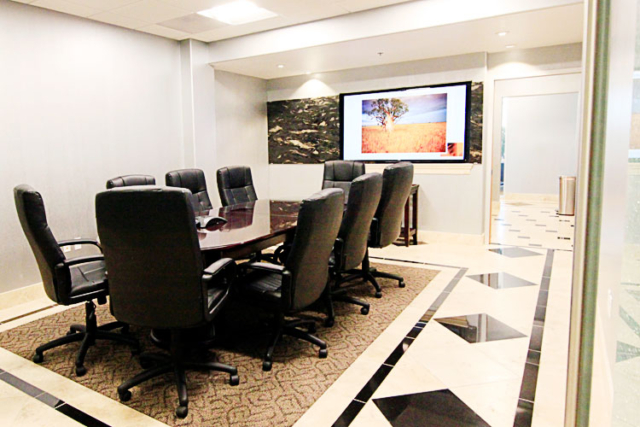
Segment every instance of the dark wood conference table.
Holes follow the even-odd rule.
[[[204,229],[198,230],[198,235],[205,264],[206,266],[221,258],[226,257],[237,259],[245,258],[249,255],[293,238],[296,227],[300,202],[259,199],[258,201],[229,206],[197,213],[202,216],[219,216],[225,218],[228,222],[224,224]]]

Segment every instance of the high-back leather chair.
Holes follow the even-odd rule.
[[[344,204],[342,191],[338,189],[325,189],[302,201],[299,212],[296,232],[292,242],[290,253],[284,265],[278,265],[258,262],[243,264],[245,275],[238,280],[237,289],[244,299],[271,311],[276,315],[273,324],[273,337],[263,362],[263,370],[267,371],[271,369],[273,352],[276,344],[283,334],[305,340],[320,347],[319,357],[324,358],[328,355],[326,343],[313,335],[315,324],[313,320],[296,320],[285,323],[285,315],[292,315],[303,310],[324,296],[328,297],[329,258],[340,227]],[[307,325],[308,333],[297,328]]]
[[[246,166],[231,166],[218,169],[216,175],[219,194],[222,205],[226,206],[250,202],[257,200],[258,198],[254,187],[250,168]]]
[[[194,211],[197,212],[206,211],[212,209],[212,205],[208,194],[205,176],[203,171],[199,169],[182,169],[168,172],[165,177],[166,186],[173,187],[185,188],[191,191],[192,195],[191,199]]]
[[[105,259],[109,270],[111,311],[115,318],[133,325],[155,329],[170,330],[170,355],[142,353],[140,362],[155,361],[155,366],[126,381],[117,388],[121,400],[125,401],[131,398],[130,388],[166,372],[174,372],[180,404],[176,411],[178,417],[187,416],[188,400],[185,373],[186,367],[229,372],[231,386],[239,383],[236,368],[221,363],[186,361],[180,336],[184,330],[208,325],[227,301],[235,267],[232,259],[222,259],[204,268],[188,189],[179,188],[141,187],[129,187],[106,191],[96,195],[96,214],[99,235],[103,244]]]
[[[107,189],[130,186],[147,185],[156,185],[155,177],[148,175],[125,175],[123,176],[116,177],[107,181],[106,186]]]
[[[399,162],[385,168],[383,172],[383,184],[381,198],[371,226],[368,247],[381,248],[391,245],[400,236],[404,208],[413,182],[414,166],[408,162]],[[368,269],[374,277],[380,277],[398,280],[400,287],[405,287],[404,279],[400,276],[378,271],[369,267],[368,253],[363,262],[363,269]],[[378,294],[380,293],[378,286]]]
[[[352,181],[359,176],[365,174],[365,163],[350,161],[335,160],[337,161],[327,161],[324,165],[323,189],[330,188],[339,188],[343,190],[345,194],[345,203],[348,202],[350,186]]]
[[[369,314],[369,304],[345,294],[349,289],[340,286],[354,279],[361,278],[372,283],[377,283],[368,270],[354,271],[362,263],[367,252],[368,236],[372,220],[378,206],[382,189],[382,176],[378,173],[370,173],[357,177],[352,181],[349,198],[330,262],[330,269],[334,281],[331,294],[333,300],[343,301],[362,306],[361,314]],[[333,312],[331,305],[326,323],[330,327],[333,323]]]
[[[78,239],[63,241],[56,240],[48,224],[43,199],[39,192],[27,185],[20,185],[14,188],[14,200],[21,225],[36,259],[46,294],[53,302],[65,306],[85,302],[85,325],[72,324],[67,335],[37,347],[33,359],[34,363],[42,363],[44,351],[72,342],[82,341],[75,363],[75,371],[78,376],[84,375],[87,371],[84,365],[85,357],[90,346],[94,344],[96,339],[108,339],[126,343],[138,349],[138,342],[132,337],[110,331],[117,328],[126,328],[127,325],[116,322],[97,327],[94,299],[100,304],[105,304],[108,290],[104,260],[102,255],[67,258],[60,247],[81,244],[89,244],[100,248],[98,241],[87,239]]]

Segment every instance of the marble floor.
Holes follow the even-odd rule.
[[[551,239],[548,230],[555,226],[558,236],[571,237],[573,228],[547,206],[504,205],[495,219],[510,225],[491,245],[423,244],[408,247],[394,246],[370,252],[376,263],[400,264],[440,271],[435,278],[376,340],[297,422],[295,427],[318,426],[399,426],[562,426],[564,410],[572,254],[571,239]],[[0,348],[0,425],[25,426],[53,425],[124,426],[155,426],[161,423]],[[66,308],[51,305],[47,299],[0,311],[0,332]]]

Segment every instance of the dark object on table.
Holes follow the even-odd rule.
[[[136,351],[139,346],[137,340],[129,336],[112,332],[113,329],[121,328],[127,333],[127,325],[119,322],[110,323],[98,327],[95,312],[95,305],[92,300],[96,299],[100,305],[106,303],[108,289],[103,255],[88,256],[68,259],[60,247],[81,244],[89,244],[101,248],[95,240],[77,239],[66,241],[56,241],[48,225],[43,200],[39,192],[27,185],[20,185],[14,188],[14,198],[20,222],[36,259],[46,294],[53,301],[61,305],[72,305],[85,301],[86,321],[85,325],[75,324],[71,326],[67,335],[40,346],[36,349],[33,361],[40,364],[43,360],[43,352],[68,343],[82,341],[75,360],[76,373],[79,377],[85,374],[84,360],[90,346],[94,345],[97,339],[107,339],[121,342],[131,345]]]
[[[336,161],[327,161],[324,165],[323,189],[330,188],[339,188],[343,190],[345,194],[345,204],[348,202],[350,186],[352,181],[359,176],[365,174],[365,167],[364,163],[351,161],[334,160]]]
[[[211,228],[217,226],[223,225],[227,223],[227,221],[225,218],[217,216],[210,217],[204,216],[196,216],[196,227],[200,229],[201,228]]]
[[[232,166],[219,169],[216,173],[218,189],[221,202],[223,207],[254,201],[258,199],[253,183],[251,169],[246,166]]]
[[[144,185],[156,185],[155,177],[148,175],[125,175],[123,176],[116,177],[107,181],[106,186],[107,189],[122,187]]]
[[[383,172],[383,184],[381,198],[376,213],[372,222],[368,247],[381,248],[391,245],[398,238],[400,234],[404,208],[412,185],[414,169],[413,164],[406,162],[399,162],[385,168]],[[363,262],[363,270],[369,270],[374,277],[380,277],[398,280],[400,287],[405,287],[404,280],[401,276],[370,269],[368,253]]]
[[[328,264],[332,248],[340,227],[344,203],[342,190],[326,188],[303,201],[300,208],[297,227],[290,254],[284,266],[257,262],[241,265],[245,273],[238,281],[237,289],[245,300],[256,304],[274,313],[273,336],[263,362],[263,370],[268,371],[272,368],[272,359],[275,345],[284,334],[305,340],[320,347],[319,358],[327,357],[326,343],[313,335],[316,323],[312,320],[301,320],[285,321],[285,315],[290,316],[305,309],[323,296],[329,298],[329,290],[327,285],[329,274]],[[307,325],[307,332],[297,327]]]
[[[228,299],[230,286],[235,275],[235,263],[230,259],[221,259],[204,269],[188,190],[176,188],[157,188],[130,187],[101,192],[96,197],[96,212],[98,231],[104,246],[105,258],[110,274],[110,301],[112,314],[118,319],[133,325],[170,331],[170,355],[155,353],[144,353],[139,357],[143,366],[153,366],[118,386],[120,400],[126,401],[131,398],[130,388],[167,372],[174,372],[180,402],[175,414],[184,418],[189,410],[185,369],[200,369],[222,371],[230,374],[230,385],[237,385],[239,381],[236,368],[222,363],[187,360],[183,337],[189,330],[210,324]]]
[[[346,295],[348,288],[341,287],[344,283],[360,278],[372,283],[378,294],[380,289],[375,279],[368,270],[355,270],[363,261],[367,252],[368,234],[373,217],[379,202],[382,189],[382,176],[378,173],[370,173],[358,177],[352,181],[350,192],[350,196],[330,261],[330,269],[333,281],[331,296],[333,300],[342,301],[361,306],[361,314],[368,314],[370,308],[368,303]],[[326,326],[332,326],[334,322],[333,310],[330,310],[326,322]]]
[[[165,177],[166,186],[173,187],[186,188],[192,193],[191,200],[194,212],[206,211],[212,209],[212,205],[208,194],[205,176],[203,171],[199,169],[182,169],[168,172]]]

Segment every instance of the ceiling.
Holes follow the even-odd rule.
[[[213,63],[215,69],[267,79],[364,67],[479,52],[493,53],[513,49],[523,49],[582,42],[583,4],[569,5],[469,21],[374,37],[364,38],[300,49]],[[507,35],[500,37],[496,33],[507,30]]]
[[[231,0],[13,0],[13,1],[53,10],[172,39],[181,40],[189,38],[206,42],[211,42],[254,33],[338,16],[361,11],[406,2],[410,0],[252,0],[254,4],[279,14],[276,17],[242,25],[229,25],[194,13],[233,1]]]

